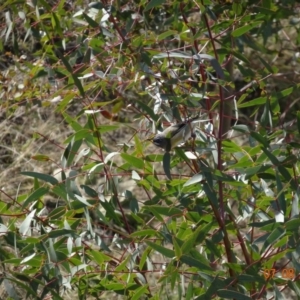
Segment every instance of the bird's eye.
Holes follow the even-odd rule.
[[[159,137],[154,137],[153,139],[153,143],[156,145],[160,145],[161,143],[161,138]]]

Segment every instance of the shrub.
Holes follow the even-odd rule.
[[[299,236],[298,137],[300,122],[297,99],[298,59],[294,52],[298,46],[298,32],[297,6],[294,2],[250,1],[143,1],[139,3],[118,2],[111,6],[104,2],[85,3],[81,1],[49,3],[37,0],[33,3],[5,1],[2,17],[6,25],[3,29],[1,47],[8,57],[13,57],[15,65],[4,72],[2,94],[3,122],[15,120],[11,128],[9,151],[20,144],[17,135],[20,129],[15,118],[24,106],[30,128],[25,129],[22,144],[7,163],[7,170],[12,170],[12,158],[30,156],[30,163],[20,163],[23,185],[17,191],[18,177],[14,177],[14,186],[2,190],[2,200],[0,204],[1,234],[2,288],[9,298],[64,299],[76,292],[78,299],[96,298],[161,299],[255,299],[299,296],[298,263]],[[151,144],[151,140],[157,131],[196,116],[202,120],[193,127],[191,138],[184,144],[167,153]],[[38,144],[45,140],[55,151],[39,150]],[[24,76],[22,85],[16,86],[13,79]],[[59,130],[63,135],[52,136]]]

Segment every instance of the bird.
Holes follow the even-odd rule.
[[[187,120],[183,122],[169,126],[164,131],[159,133],[155,135],[152,141],[156,146],[162,148],[167,152],[169,152],[174,148],[180,144],[184,143],[192,136],[193,124],[191,123],[202,121],[206,121],[204,120],[200,120],[199,117],[195,117]]]

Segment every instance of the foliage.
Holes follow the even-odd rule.
[[[157,299],[281,299],[284,293],[300,297],[299,270],[299,188],[298,184],[300,115],[298,111],[298,56],[294,55],[299,45],[298,6],[292,1],[163,1],[117,2],[110,6],[107,2],[62,1],[55,3],[39,0],[31,2],[9,0],[2,4],[4,25],[0,48],[18,57],[25,54],[28,60],[15,60],[15,66],[25,77],[25,86],[20,90],[1,87],[2,105],[8,119],[21,106],[31,109],[37,104],[61,116],[72,131],[54,157],[48,153],[33,154],[31,160],[46,164],[60,159],[60,173],[53,175],[23,168],[24,179],[32,178],[33,187],[22,194],[10,195],[2,189],[2,196],[8,199],[0,201],[2,286],[11,299],[65,299],[75,289],[78,299],[96,298]],[[161,130],[172,122],[199,115],[205,121],[194,127],[194,136],[184,145],[169,153],[153,147],[150,140],[157,130]],[[293,67],[288,69],[282,57]],[[228,133],[228,123],[234,129]],[[6,79],[12,75],[8,69]]]

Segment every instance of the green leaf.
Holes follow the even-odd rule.
[[[142,110],[143,111],[149,115],[154,122],[157,122],[158,118],[158,116],[154,113],[153,109],[152,109],[142,101],[136,99],[135,101]]]
[[[113,219],[118,225],[120,222],[118,215],[116,214],[114,206],[113,207],[112,203],[108,202],[101,202],[102,207],[105,209],[106,213],[107,213],[105,217]],[[100,214],[101,212],[99,211],[96,213]]]
[[[298,280],[297,281],[289,280],[288,281],[288,286],[289,286],[291,290],[293,290],[298,297],[300,296],[300,284]]]
[[[24,175],[38,179],[42,180],[49,183],[53,185],[57,185],[59,183],[57,179],[49,175],[41,173],[33,172],[21,172],[22,175]]]
[[[7,264],[20,265],[20,264],[22,260],[21,258],[10,258],[12,259],[7,259],[3,261],[3,262]]]
[[[203,181],[205,178],[203,174],[199,173],[200,174],[196,174],[184,184],[184,187],[198,183]]]
[[[99,24],[91,18],[85,13],[82,13],[83,18],[85,18],[85,19],[92,28],[98,28],[99,26]]]
[[[52,12],[51,15],[51,17],[52,25],[55,30],[59,35],[59,36],[63,36],[63,33],[60,25],[61,23],[61,22],[58,17],[56,13]]]
[[[263,136],[257,132],[251,131],[250,135],[257,141],[262,144],[265,148],[263,149],[265,149],[269,146],[269,142],[266,137]]]
[[[184,299],[190,300],[188,299],[193,299],[194,293],[194,286],[192,281],[188,283],[188,287],[186,293],[186,298]]]
[[[244,169],[235,168],[237,169],[236,170],[240,172],[245,174],[246,175],[246,179],[250,178],[254,175],[256,175],[260,173],[262,173],[271,168],[271,166],[265,165],[258,165],[260,166],[252,167],[246,167],[246,165]]]
[[[77,76],[74,73],[73,75],[73,70],[67,59],[61,54],[59,56],[66,68],[69,72],[71,75],[73,79],[75,84],[79,91],[81,96],[84,98],[85,97],[85,93],[81,83]]]
[[[274,220],[272,219],[269,220],[260,222],[253,222],[249,223],[249,226],[259,228],[261,228],[268,225],[274,225],[276,224]]]
[[[83,139],[87,137],[87,135],[90,135],[91,134],[91,130],[89,129],[84,128],[84,129],[79,130],[77,131],[66,139],[65,142],[65,143],[69,143],[73,141],[73,142],[82,140]],[[76,154],[75,152],[74,156]]]
[[[269,125],[271,127],[273,126],[272,121],[272,119],[270,111],[270,102],[268,99],[265,104],[263,112],[260,119],[261,126],[265,127]]]
[[[243,148],[236,144],[234,141],[230,140],[224,140],[223,142],[222,140],[222,145],[225,150],[226,148],[226,152],[229,148],[231,153],[239,152],[243,152]]]
[[[213,276],[215,277],[207,275],[207,272],[200,272],[202,271],[198,272],[199,276],[205,280],[209,286],[204,295],[203,293],[201,297],[196,298],[196,300],[206,300],[214,298],[211,296],[215,295],[216,291],[226,287],[226,283],[221,278],[220,280],[219,275]]]
[[[182,254],[181,248],[180,247],[178,243],[177,244],[177,240],[173,235],[172,239],[172,243],[175,251],[175,256],[176,254],[177,259],[181,259],[180,258]]]
[[[58,219],[63,216],[66,212],[66,207],[62,206],[60,206],[56,208],[51,211],[48,216],[49,219],[52,220]]]
[[[280,163],[277,158],[277,157],[272,154],[269,150],[264,147],[262,149],[263,151],[267,156],[270,160],[274,166],[278,166]],[[266,142],[262,136],[256,135],[257,139],[257,140],[261,140],[263,143],[263,141]]]
[[[254,275],[246,274],[242,274],[237,276],[238,280],[238,282],[245,284],[245,283],[249,283],[258,282],[264,284],[265,282],[265,280],[258,274]]]
[[[212,271],[211,267],[209,265],[202,262],[201,261],[194,258],[190,256],[186,255],[182,255],[180,258],[180,260],[181,262],[193,267],[195,267],[202,271]]]
[[[267,9],[271,9],[271,7],[272,1],[270,0],[262,0],[262,6]]]
[[[286,235],[282,237],[279,241],[275,243],[273,247],[276,248],[280,248],[286,246],[288,243],[288,241],[290,237]],[[274,256],[271,256],[273,257],[269,260],[272,261],[273,259],[273,262],[279,261],[282,257],[286,256],[286,253],[284,252],[280,252],[280,253]],[[292,251],[291,249],[290,251]]]
[[[224,290],[217,290],[217,295],[220,297],[227,299],[244,300],[252,300],[252,298],[246,295],[236,291],[231,290],[227,290],[223,289]]]
[[[165,3],[165,0],[150,0],[150,1],[146,6],[144,9],[144,13],[145,12],[155,7],[160,6]]]
[[[38,154],[40,155],[35,155],[31,157],[33,159],[39,161],[48,161],[50,160],[49,156]]]
[[[82,129],[83,127],[73,118],[66,113],[64,112],[62,112],[62,114],[64,118],[64,119],[72,128],[75,132],[76,132]]]
[[[36,253],[34,253],[22,259],[23,260],[19,263],[22,264],[23,264],[34,258],[36,255]]]
[[[214,189],[211,187],[205,182],[203,184],[203,189],[206,195],[210,201],[212,205],[217,208],[219,204],[218,201],[218,197],[217,197],[215,189]]]
[[[297,124],[298,132],[300,135],[300,111],[297,111]]]
[[[144,167],[144,161],[141,159],[134,156],[132,156],[126,153],[122,153],[121,156],[123,159],[129,163],[134,167],[138,169],[143,169]]]
[[[66,201],[67,204],[68,202],[67,193],[65,183],[62,183],[57,185],[52,188],[52,192],[59,197],[60,197]]]
[[[284,190],[283,186],[281,181],[277,169],[276,171],[276,175],[277,193],[277,202],[278,200],[280,210],[282,210],[284,215],[285,215],[286,211],[286,202]]]
[[[171,157],[169,152],[166,152],[163,157],[163,166],[165,174],[168,178],[169,179],[171,180],[172,179],[171,176],[170,167],[171,169],[170,163]]]
[[[73,135],[70,139],[66,139],[70,141],[64,152],[62,160],[62,167],[65,168],[72,166],[74,159],[77,154],[79,149],[82,144],[83,140],[82,142],[83,137],[78,140],[77,141]],[[86,131],[84,136],[86,136],[87,132]],[[82,132],[81,130],[80,132]]]
[[[252,23],[238,28],[231,33],[232,36],[234,37],[238,37],[248,32],[252,29],[260,25],[264,21],[255,21],[257,22],[252,22]]]
[[[64,97],[59,103],[56,109],[56,111],[62,113],[62,115],[68,115],[64,113],[64,111],[65,107],[69,104],[71,100],[73,100],[76,96],[75,92],[69,91],[68,92]],[[71,123],[70,125],[72,126]],[[74,120],[73,122],[75,122]],[[67,122],[67,119],[66,120]]]
[[[275,67],[271,67],[259,54],[258,58],[263,64],[267,70],[268,72],[272,74],[277,73],[277,68]]]
[[[163,40],[172,35],[174,35],[178,34],[178,32],[174,30],[171,30],[167,31],[161,34],[157,37],[158,42],[159,41]]]
[[[286,230],[294,232],[292,231],[294,231],[299,229],[300,227],[300,219],[296,218],[298,219],[293,219],[286,222],[285,225]]]
[[[278,226],[278,227],[273,230],[266,240],[261,250],[261,254],[262,253],[271,245],[272,245],[282,237],[286,232],[287,231],[283,228]]]
[[[84,206],[92,207],[92,206],[87,200],[85,197],[75,194],[75,199],[76,199],[82,203],[83,205],[84,203]]]
[[[147,229],[143,230],[140,230],[135,232],[130,235],[132,237],[137,237],[141,236],[142,237],[153,236],[157,236],[157,231],[152,229]]]
[[[247,125],[239,124],[241,125],[236,125],[232,127],[234,130],[244,133],[250,133],[250,130],[248,126]]]
[[[122,283],[107,283],[109,284],[104,284],[102,285],[106,288],[105,289],[114,291],[123,290],[124,290],[124,284]],[[112,282],[111,280],[110,282]]]
[[[98,126],[97,129],[101,134],[104,133],[105,133],[119,129],[121,127],[118,125],[100,125],[102,126]]]
[[[161,246],[155,243],[148,241],[146,241],[146,244],[156,251],[169,258],[173,258],[175,257],[175,253],[174,251],[167,248]]]
[[[208,250],[215,255],[217,256],[215,257],[221,258],[222,255],[220,250],[218,249],[217,244],[208,239],[205,239],[205,242]]]
[[[140,258],[139,267],[140,270],[143,270],[146,263],[147,263],[148,267],[148,270],[153,268],[152,262],[150,261],[149,256],[150,251],[151,253],[151,248],[148,246],[143,252]]]
[[[88,253],[94,258],[96,263],[100,266],[102,266],[105,262],[110,260],[110,258],[103,253],[99,251],[96,251],[91,249],[87,251],[89,252]]]
[[[179,279],[179,274],[178,269],[173,269],[172,272],[168,273],[170,274],[169,277],[170,282],[171,286],[171,290],[173,290],[173,292],[175,288],[175,284],[178,283]],[[180,292],[178,292],[179,296],[179,299],[181,299],[180,294]]]
[[[284,178],[286,182],[289,182],[291,187],[294,191],[297,191],[298,187],[298,184],[297,183],[291,175],[286,168],[280,165],[277,168],[278,170]]]
[[[58,230],[53,230],[48,233],[48,236],[52,238],[63,237],[72,237],[76,238],[78,237],[75,231],[67,229],[56,229]]]
[[[271,101],[273,98],[278,99],[284,98],[288,96],[294,91],[295,91],[296,88],[295,87],[292,87],[288,88],[279,92],[278,92],[274,94],[272,94]]]
[[[254,106],[258,106],[262,105],[266,103],[266,101],[268,101],[266,97],[261,97],[254,99],[246,102],[242,104],[238,104],[238,108],[242,108]]]
[[[139,139],[138,135],[136,135],[134,136],[135,146],[137,148],[135,148],[138,155],[141,156],[143,155],[143,144],[142,144],[140,139]]]
[[[286,299],[281,290],[280,292],[276,284],[274,283],[273,287],[275,292],[275,300],[284,300]]]
[[[297,215],[298,217],[299,211],[299,205],[298,207],[299,201],[299,189],[296,189],[293,196],[292,200],[291,217],[292,218],[296,217]]]
[[[23,209],[28,206],[27,205],[33,201],[37,200],[47,193],[48,193],[49,189],[50,188],[42,187],[41,187],[39,188],[32,193],[25,201],[22,206],[22,210]]]
[[[232,8],[233,12],[237,15],[240,15],[242,13],[243,9],[242,3],[238,2],[235,2],[235,0],[232,4]]]
[[[196,241],[197,241],[198,237],[204,229],[204,227],[200,226],[199,225],[195,232],[193,232],[190,236],[186,237],[186,239],[183,244],[181,248],[182,253],[184,254],[188,254],[190,251],[195,245]]]
[[[80,189],[81,187],[87,195],[88,196],[93,198],[97,198],[98,197],[98,193],[93,189],[89,186],[85,185],[80,185]]]
[[[147,284],[145,285],[144,285],[140,287],[135,290],[133,296],[129,299],[134,300],[139,300],[145,297],[142,297],[143,295],[148,294],[148,284]]]
[[[29,213],[25,219],[21,224],[19,228],[19,232],[23,235],[26,235],[28,230],[31,225],[31,223],[35,215],[36,209],[35,209]]]
[[[153,213],[158,213],[159,215],[163,215],[171,217],[180,216],[182,216],[183,212],[183,211],[179,209],[174,207],[161,206],[155,205],[151,205],[153,206],[144,206],[144,209],[149,211]]]

